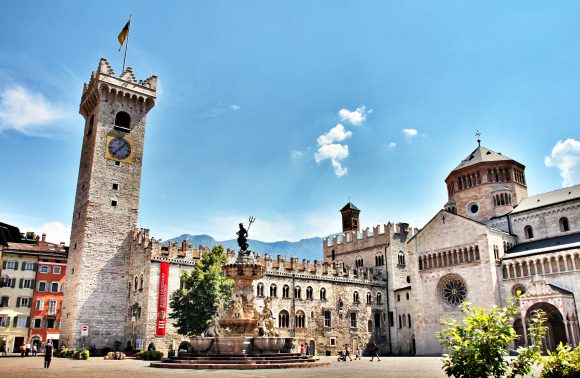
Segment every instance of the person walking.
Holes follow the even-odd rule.
[[[49,368],[51,361],[53,353],[53,349],[52,340],[48,340],[46,345],[45,348],[44,364],[44,368]]]
[[[380,356],[379,358],[378,351],[379,349],[376,344],[372,341],[371,341],[369,345],[369,351],[371,354],[371,362],[373,361],[376,356],[378,360],[379,362],[380,360]]]
[[[355,353],[355,360],[361,360],[361,351],[360,347],[358,347]]]
[[[26,349],[25,345],[23,343],[22,346],[21,344],[19,348],[21,355],[22,359],[23,358],[25,357]]]
[[[348,346],[346,346],[345,349],[345,360],[346,362],[346,357],[348,357],[352,362],[352,359],[350,351]]]
[[[304,344],[301,344],[300,349],[300,354],[304,355],[303,354],[305,353]]]
[[[5,343],[2,343],[0,346],[0,352],[2,355],[3,356],[7,356],[6,347]]]
[[[310,346],[308,343],[306,346],[306,355],[308,355],[309,357],[310,353]]]
[[[32,356],[37,356],[37,350],[38,352],[37,346],[37,345],[38,344],[34,343],[32,345]]]

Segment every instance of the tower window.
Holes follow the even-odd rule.
[[[528,225],[524,227],[524,233],[526,238],[528,239],[532,239],[534,237],[533,232],[533,227]]]
[[[129,133],[130,131],[131,118],[129,114],[125,112],[121,111],[116,114],[115,121],[115,125],[114,129],[122,132]]]
[[[560,227],[561,232],[566,232],[570,230],[569,223],[568,219],[565,217],[563,217],[559,219]]]
[[[112,200],[111,203],[111,205],[112,207],[116,207],[117,205],[117,201],[116,200]]]
[[[118,190],[119,186],[119,184],[117,183],[113,183],[112,185],[112,189],[114,190]]]
[[[120,162],[119,161],[115,161],[115,165],[118,166],[120,166]]]
[[[89,136],[92,134],[93,127],[94,123],[94,115],[91,115],[88,126],[86,135]]]

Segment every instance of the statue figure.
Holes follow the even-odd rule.
[[[212,316],[212,317],[210,325],[204,332],[204,336],[207,337],[221,337],[223,333],[221,326],[219,324],[219,316],[217,312]]]
[[[247,230],[244,228],[243,223],[240,223],[239,226],[240,230],[236,233],[238,236],[237,241],[240,248],[240,252],[245,252],[249,246],[247,242],[247,238],[248,234]]]
[[[274,319],[272,311],[270,308],[271,297],[266,297],[264,300],[264,307],[262,311],[263,331],[266,336],[279,336],[279,331],[275,328],[274,323]]]
[[[237,293],[233,301],[233,318],[239,318],[237,319],[243,318],[244,314],[242,297],[238,294]]]

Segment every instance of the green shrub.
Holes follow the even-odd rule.
[[[450,350],[443,358],[443,368],[448,376],[461,377],[511,377],[528,374],[535,363],[541,361],[541,347],[546,328],[542,326],[546,316],[541,312],[535,312],[528,327],[529,335],[528,340],[531,346],[517,349],[515,358],[509,359],[509,345],[519,337],[512,326],[514,316],[518,313],[519,305],[519,298],[511,298],[508,305],[503,308],[496,307],[489,309],[473,306],[466,302],[460,308],[464,315],[463,324],[459,324],[453,319],[447,319],[442,321],[446,328],[437,333],[437,337],[442,345]]]
[[[141,358],[144,360],[159,360],[163,357],[163,353],[159,351],[145,351],[141,353]]]
[[[561,342],[560,344],[555,352],[548,351],[549,356],[545,361],[539,378],[580,378],[580,346],[573,350],[570,346],[564,346]]]
[[[150,351],[156,351],[156,348],[154,343],[153,342],[149,342],[151,343],[149,344],[147,350]]]
[[[58,350],[55,350],[53,353],[53,355],[56,357],[66,357],[67,352],[68,354],[68,349],[66,348],[62,348]]]

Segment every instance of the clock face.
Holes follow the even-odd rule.
[[[130,155],[131,151],[131,147],[130,143],[126,140],[122,138],[115,137],[109,142],[108,149],[111,154],[116,158],[120,160],[124,160]]]

